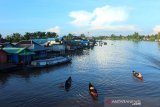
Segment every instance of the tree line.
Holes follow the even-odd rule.
[[[39,32],[35,32],[33,33],[27,32],[23,35],[19,33],[14,33],[10,35],[8,35],[3,39],[5,39],[10,42],[18,42],[22,40],[25,40],[38,39],[53,38],[55,38],[60,37],[54,32],[43,32],[37,31]],[[76,35],[77,37],[77,35],[69,33],[69,34],[63,36],[64,40],[72,40]],[[82,34],[78,35],[78,36],[84,39],[86,39],[86,35],[85,34]],[[0,33],[0,38],[2,38],[2,36]]]
[[[137,32],[134,33],[130,35],[125,36],[123,35],[118,35],[112,34],[108,36],[95,36],[93,37],[97,40],[128,40],[139,41],[143,40],[154,41],[160,41],[160,32],[156,34],[148,35],[141,35]],[[22,40],[40,39],[51,38],[56,38],[59,36],[54,32],[43,32],[37,31],[39,32],[35,32],[33,33],[27,32],[23,35],[22,35],[19,33],[14,33],[10,35],[8,35],[3,39],[5,39],[10,42],[18,42]],[[83,34],[77,35],[69,33],[69,34],[63,36],[63,39],[66,40],[71,40],[76,36],[81,37],[83,39],[87,39],[87,37],[88,35]],[[2,38],[2,36],[0,33],[0,38]]]
[[[54,32],[43,32],[37,31],[39,32],[32,32],[34,33],[27,32],[23,35],[19,33],[14,33],[10,35],[8,35],[3,39],[5,39],[10,42],[18,42],[22,40],[25,40],[38,39],[52,38],[56,38],[59,36]],[[2,36],[0,33],[0,38],[2,38]]]
[[[154,41],[158,40],[156,41],[160,41],[160,32],[156,34],[148,35],[141,35],[137,32],[134,33],[130,35],[125,36],[121,35],[118,35],[112,34],[109,36],[100,36],[94,37],[98,40],[128,40],[139,41],[143,40]]]
[[[77,35],[69,33],[70,34],[66,35],[63,36],[64,40],[71,40],[75,37],[77,36],[83,39],[87,39],[87,35],[83,34]]]

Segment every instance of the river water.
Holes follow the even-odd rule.
[[[0,107],[85,107],[104,106],[104,101],[105,97],[121,97],[125,96],[130,97],[154,98],[155,97],[160,98],[160,45],[156,42],[142,42],[120,41],[107,41],[107,45],[100,46],[96,46],[92,49],[86,49],[81,52],[77,52],[71,55],[72,59],[72,63],[46,68],[41,70],[27,71],[15,71],[8,73],[0,73]],[[91,82],[95,86],[97,90],[99,95],[98,100],[94,100],[90,95],[88,91],[88,83]],[[63,84],[70,75],[73,81],[70,89],[68,92],[64,90]],[[145,80],[141,81],[132,76],[132,70],[134,70],[142,73]],[[153,103],[159,103],[157,100]]]

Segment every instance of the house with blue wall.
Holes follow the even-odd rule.
[[[47,39],[32,39],[32,41],[42,46],[45,46],[47,43],[48,42]]]
[[[62,42],[62,38],[49,38],[45,39],[32,39],[32,41],[34,41],[36,43],[41,44],[39,45],[44,46],[47,52],[58,52],[65,51],[65,46]]]
[[[30,64],[32,60],[32,55],[36,54],[33,52],[32,52],[26,48],[3,48],[3,49],[7,54],[8,52],[8,61],[9,63],[18,64]]]
[[[32,40],[25,40],[18,42],[16,45],[17,47],[22,48],[26,48],[31,51],[35,53],[36,54],[32,57],[35,59],[45,58],[47,56],[47,52],[44,46],[41,46],[41,45],[37,43]]]

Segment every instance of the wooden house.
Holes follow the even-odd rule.
[[[55,45],[60,44],[61,44],[61,42],[60,38],[48,38],[47,41],[49,44],[50,45],[52,45],[57,44]]]
[[[0,43],[4,43],[8,41],[7,40],[2,38],[0,38]]]
[[[3,49],[8,55],[7,54],[8,58],[8,62],[10,63],[19,64],[30,64],[32,60],[32,55],[36,54],[33,52],[32,52],[26,48],[3,48]]]
[[[5,43],[0,43],[0,48],[7,47],[14,47],[14,45],[12,43],[8,42],[3,42]]]
[[[47,56],[47,52],[44,46],[41,46],[41,45],[37,43],[32,40],[24,40],[19,42],[15,45],[18,47],[22,48],[26,48],[33,52],[35,52],[34,59],[46,58],[45,57]]]
[[[3,64],[7,63],[7,52],[3,51],[5,50],[0,49],[0,64]]]
[[[47,39],[32,39],[32,41],[42,46],[45,46],[47,43],[48,42]]]
[[[65,45],[61,43],[61,39],[59,38],[50,38],[46,39],[33,39],[33,41],[41,45],[42,46],[44,46],[47,52],[54,52],[52,51],[56,52],[60,52],[63,51],[64,53],[65,49]]]

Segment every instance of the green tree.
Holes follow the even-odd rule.
[[[57,33],[53,32],[47,32],[46,35],[46,37],[51,38],[57,38],[58,37]]]
[[[160,32],[158,32],[157,37],[158,40],[160,40]]]
[[[47,38],[51,38],[52,37],[52,33],[51,32],[47,32],[46,34]]]
[[[111,37],[112,40],[115,40],[116,39],[116,35],[114,34],[112,34]]]
[[[121,40],[123,38],[122,35],[119,35],[119,39]]]
[[[84,39],[86,38],[85,34],[80,34],[80,37]]]
[[[135,41],[139,41],[140,40],[140,36],[138,32],[133,32],[135,33],[131,35],[131,39]]]
[[[155,41],[156,37],[155,35],[150,35],[149,40],[151,41]]]
[[[2,35],[0,33],[0,38],[2,38]]]
[[[38,32],[34,32],[34,34],[33,38],[40,38],[38,39],[42,38],[46,38],[46,36],[45,32],[40,32],[39,30]]]
[[[64,36],[64,39],[67,40],[72,40],[74,36],[73,34],[69,33],[68,35]]]
[[[27,32],[24,34],[24,40],[30,40],[31,38],[31,33]]]
[[[13,42],[18,42],[23,39],[22,38],[22,37],[20,33],[14,33],[11,35],[12,41]]]
[[[11,36],[9,35],[7,35],[5,39],[10,42],[12,42],[13,41]]]

